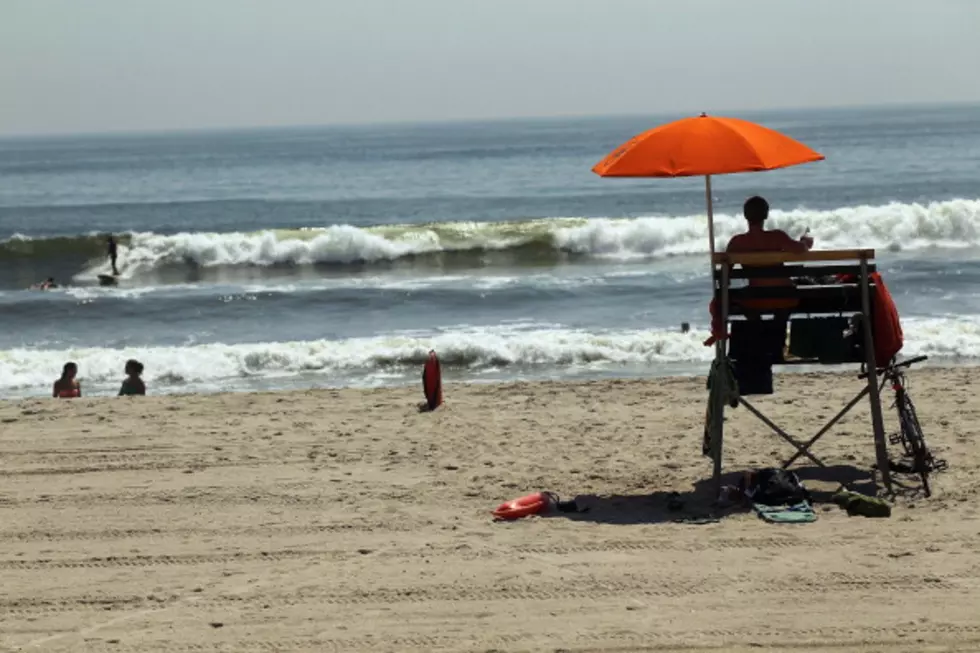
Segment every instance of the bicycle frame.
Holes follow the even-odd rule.
[[[912,467],[910,471],[920,476],[925,497],[932,495],[928,477],[930,473],[942,471],[947,468],[946,460],[936,460],[928,447],[912,401],[906,388],[904,369],[918,362],[926,360],[927,356],[920,356],[878,369],[876,373],[884,376],[879,387],[879,393],[883,390],[886,384],[890,384],[895,395],[894,405],[897,411],[899,420],[899,431],[888,438],[892,445],[901,444],[906,456],[912,459]]]

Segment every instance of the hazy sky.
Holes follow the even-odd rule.
[[[0,0],[0,134],[62,132],[627,113],[730,111],[739,109],[896,103],[980,101],[980,0],[303,0]]]

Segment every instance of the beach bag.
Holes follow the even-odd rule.
[[[874,294],[873,319],[876,365],[881,366],[887,365],[901,350],[904,344],[904,337],[897,308],[892,297],[879,273],[871,273],[871,278],[877,287]]]
[[[783,505],[794,505],[803,501],[810,501],[810,495],[796,474],[790,470],[771,468],[766,468],[750,474],[743,492],[752,502],[770,506]]]

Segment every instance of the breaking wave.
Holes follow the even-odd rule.
[[[705,373],[714,350],[701,344],[707,332],[697,328],[688,333],[662,330],[576,330],[546,323],[491,327],[462,327],[430,333],[410,332],[352,339],[238,344],[203,344],[180,347],[162,347],[47,349],[14,349],[0,352],[0,390],[45,393],[66,360],[78,362],[83,384],[107,387],[121,381],[122,363],[133,356],[145,364],[145,377],[155,393],[204,389],[225,390],[241,379],[265,379],[267,388],[285,384],[286,380],[304,378],[306,383],[334,382],[345,385],[392,380],[414,380],[430,349],[436,349],[447,373],[462,379],[476,379],[482,374],[506,369],[511,377],[523,370],[530,372],[552,370],[564,373],[576,370],[611,371],[628,368],[654,374],[666,364],[680,364]],[[915,318],[903,321],[906,339],[903,355],[928,354],[937,361],[974,361],[980,359],[980,318],[946,318]]]
[[[433,347],[438,351],[444,369],[471,372],[503,368],[565,368],[578,365],[615,365],[710,359],[710,350],[701,345],[704,333],[682,334],[656,330],[611,332],[597,332],[532,325],[517,327],[465,327],[435,334],[407,333],[353,339],[239,344],[204,344],[184,347],[82,348],[63,350],[17,349],[0,352],[0,388],[19,389],[32,387],[47,388],[66,360],[78,362],[82,382],[101,384],[119,380],[123,362],[132,356],[144,363],[147,383],[173,387],[209,385],[221,387],[222,382],[245,377],[279,377],[315,373],[327,379],[333,375],[344,378],[413,371],[421,366]]]
[[[338,225],[321,228],[221,233],[196,232],[172,234],[132,233],[120,238],[120,257],[124,278],[173,267],[220,268],[231,267],[412,265],[437,268],[535,265],[581,259],[625,260],[699,254],[707,250],[707,229],[704,215],[673,217],[605,218],[551,218],[503,222],[455,222],[365,227]],[[769,224],[797,236],[808,228],[820,248],[871,247],[899,250],[934,248],[957,248],[980,245],[980,200],[959,199],[933,203],[846,207],[827,211],[798,210],[773,212]],[[0,263],[14,259],[80,261],[74,277],[84,279],[108,272],[102,235],[38,239],[17,235],[0,242]],[[716,231],[719,247],[745,226],[739,215],[716,215]]]

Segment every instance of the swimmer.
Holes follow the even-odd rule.
[[[29,289],[36,290],[46,290],[53,289],[58,287],[53,277],[48,277],[45,281],[38,284],[33,284]]]
[[[53,398],[73,398],[82,397],[80,384],[76,377],[78,370],[77,364],[73,362],[68,362],[64,364],[62,375],[58,380],[54,382],[53,389]]]
[[[123,396],[146,395],[146,390],[145,385],[141,377],[144,368],[143,364],[134,359],[129,359],[125,365],[125,372],[127,376],[122,383],[118,395]]]

